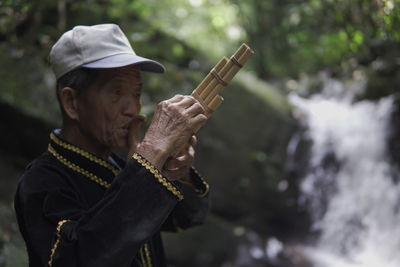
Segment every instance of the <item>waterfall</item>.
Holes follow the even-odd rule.
[[[317,267],[400,267],[400,186],[392,176],[386,149],[386,134],[393,103],[393,99],[389,97],[376,101],[355,101],[355,95],[363,89],[364,84],[363,80],[345,83],[323,76],[323,91],[306,99],[294,94],[289,96],[290,102],[298,108],[300,117],[308,129],[307,136],[312,142],[310,165],[308,173],[301,184],[302,197],[301,201],[308,204],[313,220],[312,230],[318,233],[316,244],[303,249]]]

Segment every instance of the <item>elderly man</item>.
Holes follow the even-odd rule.
[[[26,242],[31,267],[47,266],[89,267],[114,266],[166,266],[160,235],[160,231],[177,231],[202,223],[208,208],[208,184],[192,169],[196,139],[193,135],[206,121],[203,108],[193,97],[178,95],[159,104],[149,127],[142,141],[138,140],[139,127],[145,118],[139,114],[142,85],[141,71],[163,73],[165,68],[159,63],[136,55],[132,49],[128,40],[117,25],[104,24],[92,26],[78,26],[62,35],[50,52],[50,61],[57,79],[57,94],[63,116],[62,128],[51,132],[48,150],[29,165],[20,181],[15,199],[15,207],[20,230]],[[128,157],[126,161],[119,158],[114,152],[126,150]]]

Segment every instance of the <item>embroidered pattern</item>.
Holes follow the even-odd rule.
[[[174,186],[169,182],[168,182],[166,178],[161,175],[159,171],[144,158],[140,155],[136,153],[134,153],[132,157],[133,158],[139,163],[153,174],[158,181],[159,182],[169,191],[176,196],[179,200],[183,200],[184,198],[181,192],[178,191],[175,186]]]
[[[69,168],[87,177],[91,180],[95,182],[104,187],[108,188],[112,185],[111,184],[103,180],[97,176],[90,172],[84,169],[69,161],[65,158],[56,152],[54,148],[49,144],[48,149],[48,150],[56,159]]]
[[[150,252],[150,248],[148,243],[145,243],[143,247],[140,250],[141,262],[142,260],[143,267],[152,267],[152,264]]]
[[[61,236],[61,227],[66,223],[71,221],[69,220],[61,220],[63,221],[59,221],[57,226],[56,229],[56,236],[57,238],[55,243],[54,244],[53,248],[51,249],[51,253],[50,258],[48,262],[49,267],[53,266],[52,265],[53,258],[58,246],[60,242]]]
[[[73,145],[67,143],[61,140],[52,132],[50,135],[51,140],[55,142],[58,145],[66,149],[76,153],[90,160],[91,161],[96,163],[110,170],[116,175],[119,173],[119,170],[106,161],[99,158],[93,155],[88,152]]]
[[[209,190],[209,184],[205,181],[194,167],[192,167],[192,169],[200,179],[205,188],[205,190],[204,191],[199,189],[195,189],[195,190],[199,197],[204,197],[208,194]]]
[[[116,176],[120,171],[107,162],[77,147],[62,141],[53,132],[50,135],[51,140],[63,148],[78,154],[112,171]],[[49,144],[48,149],[49,153],[53,155],[59,162],[71,169],[85,176],[103,187],[108,188],[112,185],[92,173],[78,166],[61,155]],[[145,159],[136,152],[132,157],[139,163],[153,174],[158,181],[180,200],[184,198],[181,192],[169,182],[166,178],[162,176],[160,172]],[[140,249],[139,253],[144,267],[152,267],[151,253],[149,244],[145,243],[143,247]],[[56,235],[57,239],[52,249],[48,264],[51,267],[54,255],[59,245],[61,236],[60,234],[62,225],[70,221],[71,220],[63,220],[58,223]]]

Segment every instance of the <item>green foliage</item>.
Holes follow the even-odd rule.
[[[153,27],[162,31],[167,34],[204,53],[204,56],[211,60],[215,60],[225,54],[227,50],[236,48],[238,42],[244,40],[245,34],[241,26],[237,24],[238,8],[225,0],[212,1],[210,0],[170,0],[158,1],[154,0],[144,1],[112,0],[113,6],[110,12],[113,18],[130,18],[133,14]]]
[[[251,44],[257,52],[258,57],[253,62],[258,75],[263,78],[292,76],[296,76],[302,72],[312,72],[323,68],[338,69],[350,59],[355,58],[371,61],[373,57],[370,50],[374,42],[381,41],[389,41],[400,42],[398,29],[400,25],[399,20],[400,0],[382,0],[378,1],[362,0],[351,1],[343,0],[308,0],[304,1],[284,0],[259,1],[255,0],[244,1],[231,0],[235,4],[240,6],[241,16],[240,23],[246,30]]]
[[[204,57],[213,62],[222,56],[229,54],[243,41],[249,42],[256,50],[257,56],[253,61],[253,67],[261,78],[295,76],[299,73],[313,71],[323,68],[338,68],[350,58],[369,58],[371,43],[378,40],[391,40],[400,43],[400,34],[398,30],[400,23],[400,0],[381,0],[377,1],[363,0],[350,1],[344,0],[275,0],[265,1],[249,0],[245,1],[233,0],[164,0],[132,1],[128,0],[76,1],[61,0],[55,1],[44,0],[38,1],[21,0],[17,1],[4,0],[0,4],[0,38],[15,43],[22,39],[27,43],[52,41],[60,32],[77,24],[90,24],[104,22],[113,22],[121,24],[132,33],[132,40],[147,43],[149,37],[158,31],[175,38],[186,45],[202,52]],[[180,43],[172,46],[171,55],[178,58],[185,54]]]

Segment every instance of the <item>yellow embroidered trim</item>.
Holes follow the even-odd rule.
[[[53,258],[58,246],[60,242],[61,236],[61,227],[66,223],[71,221],[69,220],[63,220],[59,221],[57,226],[56,229],[56,236],[57,238],[55,243],[54,244],[53,248],[51,249],[51,253],[50,258],[48,262],[49,267],[53,266],[52,265]]]
[[[148,244],[146,244],[144,245],[145,255],[146,256],[148,263],[148,267],[152,267],[151,257],[150,253],[150,249]]]
[[[197,174],[200,179],[202,183],[205,187],[205,190],[204,191],[197,189],[195,189],[195,190],[199,197],[204,197],[208,194],[209,190],[209,184],[205,181],[194,167],[192,167],[192,170]]]
[[[152,263],[151,259],[150,248],[148,243],[145,243],[143,247],[140,250],[141,262],[142,260],[143,267],[152,267]]]
[[[178,191],[175,186],[174,186],[169,182],[168,182],[166,178],[161,175],[159,171],[144,158],[135,152],[132,157],[134,159],[153,174],[158,181],[159,182],[168,190],[174,194],[179,200],[183,200],[185,198],[184,197],[181,192]]]
[[[53,147],[49,144],[48,147],[48,151],[58,160],[63,164],[69,168],[87,177],[91,180],[95,182],[104,187],[108,188],[112,185],[111,184],[103,180],[97,176],[90,172],[84,169],[69,161],[56,152]]]
[[[61,140],[52,132],[50,135],[51,140],[53,140],[57,145],[61,146],[66,149],[74,152],[90,160],[91,161],[96,163],[110,170],[116,175],[119,173],[119,170],[113,166],[109,163],[101,159],[96,157],[88,152],[73,145],[66,143]]]
[[[139,252],[141,260],[143,267],[147,267],[145,256],[143,248],[144,247],[140,248]]]

